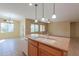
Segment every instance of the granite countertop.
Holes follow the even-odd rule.
[[[70,38],[59,37],[55,36],[51,36],[38,34],[29,34],[31,35],[27,35],[26,38],[29,38],[36,41],[43,43],[47,45],[61,49],[65,51],[68,51]]]

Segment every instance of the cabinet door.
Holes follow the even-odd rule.
[[[52,54],[48,53],[48,52],[41,49],[39,49],[39,56],[54,56]]]
[[[37,47],[33,46],[35,45],[29,44],[28,48],[28,52],[29,56],[37,56]]]
[[[52,54],[49,56],[54,55],[54,56],[61,56],[62,55],[62,51],[55,48],[52,48],[48,46],[40,43],[40,42],[39,47],[41,49],[43,50],[46,51],[46,52],[44,52],[46,54],[48,53],[48,54]],[[47,52],[47,53],[46,53]]]

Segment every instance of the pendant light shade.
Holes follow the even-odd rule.
[[[38,22],[37,17],[37,6],[39,5],[35,4],[35,23],[37,23]]]
[[[53,5],[53,13],[52,18],[55,19],[56,18],[55,9],[55,2]]]
[[[53,18],[55,19],[56,18],[56,14],[53,14],[52,17]]]
[[[29,6],[32,6],[32,3],[29,3]]]
[[[45,18],[42,18],[42,21],[45,21]]]
[[[35,20],[35,23],[39,22],[37,21],[39,20]]]

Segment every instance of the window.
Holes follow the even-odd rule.
[[[34,32],[34,24],[31,24],[31,32]]]
[[[42,25],[40,25],[40,33],[42,30]]]
[[[31,24],[31,32],[39,32],[39,25],[37,24]]]
[[[10,23],[12,24],[8,23],[0,23],[0,32],[2,33],[9,32],[13,32],[14,30],[14,24]]]
[[[40,32],[45,31],[45,25],[40,25]]]
[[[35,24],[31,24],[31,32],[39,32],[40,29],[40,32],[44,32],[45,30],[45,25],[41,25]],[[39,29],[39,27],[40,27],[40,28]]]
[[[36,23],[35,26],[35,32],[39,32],[39,27]]]

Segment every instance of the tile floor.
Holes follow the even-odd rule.
[[[69,56],[79,56],[79,39],[77,39],[73,38],[72,40],[72,37],[70,41],[69,52]]]
[[[26,52],[27,45],[27,41],[23,38],[15,38],[13,39],[1,39],[0,42],[0,56],[24,56],[23,51],[25,50]]]

